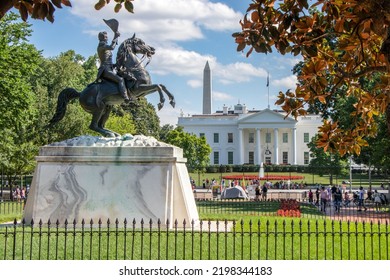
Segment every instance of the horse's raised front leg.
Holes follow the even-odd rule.
[[[173,94],[171,94],[165,86],[166,85],[160,84],[160,86],[162,89],[167,95],[170,101],[171,106],[174,107],[175,107],[175,100]]]
[[[158,103],[158,110],[162,110],[160,109],[163,107],[165,100],[162,90],[160,86],[161,85],[153,84],[151,85],[138,85],[140,86],[136,89],[137,95],[136,93],[137,97],[145,96],[153,92],[157,91],[159,94],[160,99],[160,103]]]

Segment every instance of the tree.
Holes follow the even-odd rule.
[[[47,20],[54,23],[54,17],[55,7],[60,8],[64,6],[71,7],[71,2],[68,0],[0,0],[0,19],[4,17],[12,8],[19,10],[21,18],[25,21],[27,20],[29,15],[34,19]],[[133,13],[133,8],[132,0],[114,0],[116,4],[113,11],[118,12],[124,6],[127,11]],[[105,6],[105,5],[110,3],[110,0],[99,0],[94,6],[96,10],[99,10]]]
[[[16,174],[23,174],[31,172],[33,167],[34,157],[38,149],[35,143],[36,131],[33,126],[35,118],[37,112],[34,107],[35,99],[30,80],[30,76],[34,74],[39,68],[39,64],[42,58],[38,50],[32,45],[27,43],[27,39],[31,33],[30,25],[24,22],[18,22],[18,15],[11,13],[0,20],[0,65],[0,131],[1,135],[0,144],[0,156],[1,160],[0,165],[5,174],[9,175],[8,180],[11,184],[14,180]]]
[[[137,104],[123,105],[124,110],[130,112],[135,125],[136,130],[136,134],[140,134],[148,136],[152,136],[158,139],[160,131],[160,122],[159,118],[156,113],[154,106],[148,102],[146,98],[142,97],[137,101]]]
[[[211,147],[207,143],[205,137],[197,137],[196,135],[185,132],[182,127],[177,127],[176,129],[169,131],[166,138],[166,142],[173,145],[177,146],[183,149],[183,155],[187,160],[187,165],[189,169],[193,171],[204,172],[205,168],[209,163],[209,156],[211,152]]]
[[[307,114],[307,105],[311,106],[320,103],[322,108],[318,107],[321,113],[331,110],[335,99],[340,97],[339,89],[345,89],[345,96],[356,98],[350,129],[341,128],[337,121],[325,119],[316,144],[326,151],[338,152],[342,155],[349,153],[359,154],[362,147],[367,145],[367,137],[375,136],[377,132],[377,116],[387,114],[387,134],[390,135],[390,0],[355,0],[343,1],[317,0],[310,6],[307,0],[254,0],[241,22],[242,31],[233,34],[238,45],[237,50],[242,51],[249,45],[248,56],[254,51],[268,54],[274,48],[282,54],[290,53],[303,56],[302,72],[298,75],[299,84],[295,91],[280,92],[276,104],[281,105],[284,110],[295,117]],[[372,90],[365,90],[363,80],[370,80],[374,75],[379,79]]]
[[[169,124],[165,124],[165,125],[161,127],[159,135],[159,140],[163,142],[165,142],[167,139],[168,133],[173,130],[174,130],[175,127],[174,126]]]
[[[136,130],[131,114],[127,112],[122,113],[124,114],[113,114],[112,112],[106,124],[106,127],[110,128],[110,130],[114,131],[122,135],[127,134],[135,134]]]
[[[84,111],[77,101],[68,105],[67,112],[63,121],[52,127],[48,131],[45,127],[56,110],[57,99],[60,92],[67,87],[70,87],[80,91],[85,88],[88,83],[92,82],[94,78],[88,73],[96,70],[96,65],[92,64],[93,57],[86,60],[80,55],[75,53],[72,49],[55,57],[45,58],[40,66],[40,70],[36,72],[33,78],[34,82],[34,89],[37,98],[38,120],[36,124],[38,130],[43,132],[40,135],[40,143],[45,144],[71,138],[85,134],[92,134],[88,128],[91,118],[89,114]]]
[[[311,172],[319,174],[321,176],[328,174],[329,176],[329,184],[333,185],[333,175],[340,175],[347,165],[344,159],[344,162],[338,153],[334,154],[329,152],[325,152],[322,148],[317,148],[316,144],[317,139],[314,136],[312,140],[308,145],[310,149],[312,159],[310,160],[309,167]]]

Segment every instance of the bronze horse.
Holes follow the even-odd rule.
[[[105,137],[112,137],[119,136],[119,134],[105,128],[105,124],[114,105],[122,104],[124,100],[119,91],[116,83],[105,80],[100,80],[88,85],[83,91],[79,92],[72,88],[67,88],[60,92],[57,102],[57,106],[55,114],[49,122],[49,127],[59,122],[65,116],[67,105],[71,100],[78,98],[81,106],[84,110],[92,115],[92,119],[89,128],[99,133]],[[165,100],[163,92],[168,96],[171,106],[175,106],[174,97],[163,84],[152,84],[151,79],[142,62],[144,58],[150,59],[155,52],[154,48],[146,44],[143,40],[136,38],[135,34],[130,38],[125,40],[120,46],[118,50],[116,62],[117,70],[118,75],[122,76],[125,80],[126,87],[132,98],[137,98],[145,96],[156,91],[159,93],[160,99],[158,106],[159,111],[163,107]],[[141,60],[136,54],[143,54]]]

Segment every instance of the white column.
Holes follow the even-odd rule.
[[[292,152],[293,160],[293,164],[296,165],[297,163],[297,157],[296,140],[296,130],[295,126],[292,130],[292,142],[293,148],[292,146],[293,154]]]
[[[259,128],[257,129],[256,130],[256,144],[257,160],[257,164],[261,164],[262,159],[261,154],[262,156],[261,145],[261,129]]]
[[[243,129],[239,129],[239,136],[238,134],[239,138],[238,140],[239,150],[239,164],[244,164],[244,152],[243,133]]]
[[[275,128],[274,131],[274,162],[275,164],[279,164],[279,157],[278,153],[279,149],[278,144],[278,128]]]

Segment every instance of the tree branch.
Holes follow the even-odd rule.
[[[370,66],[372,67],[367,67],[361,71],[356,73],[347,73],[341,70],[342,69],[336,69],[340,72],[344,78],[358,78],[372,72],[387,72],[387,67],[385,66]]]
[[[0,1],[0,19],[4,17],[7,12],[13,7],[13,3],[12,0],[4,0]]]

